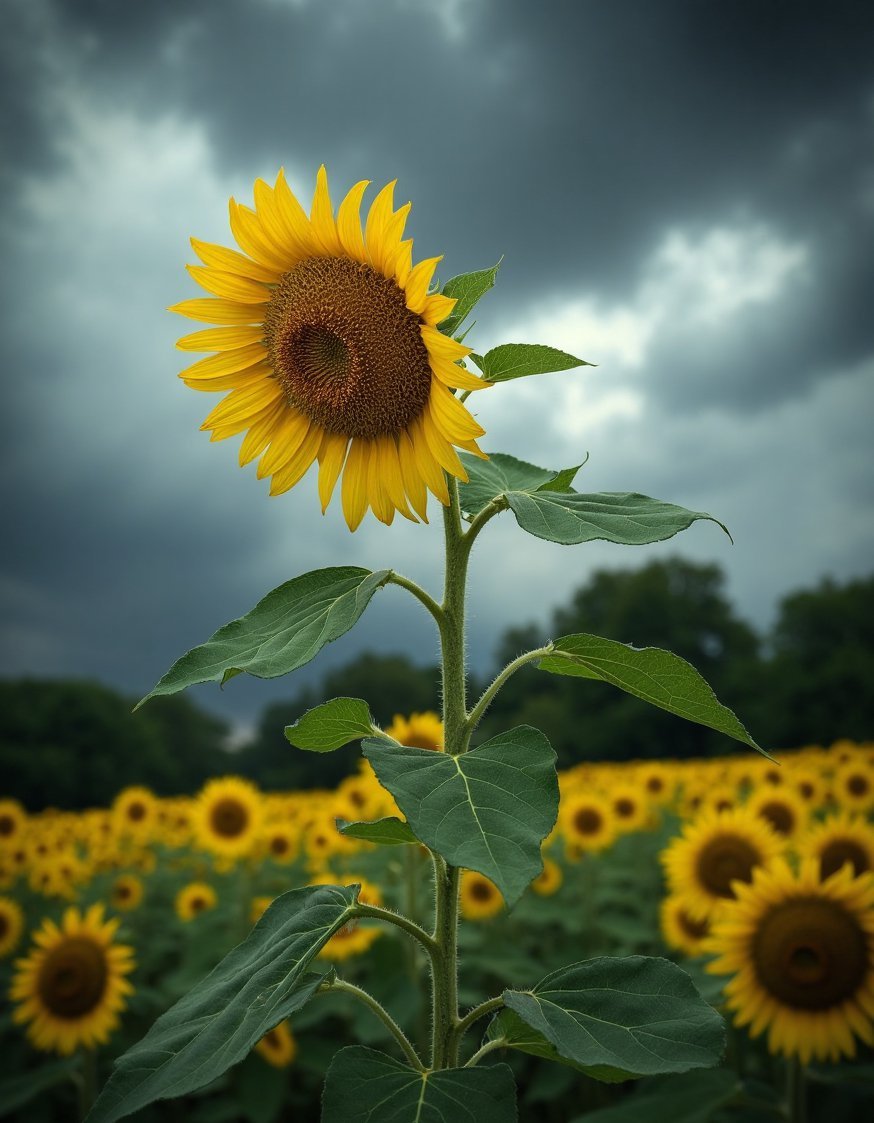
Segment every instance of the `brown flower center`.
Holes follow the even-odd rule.
[[[676,916],[677,922],[680,928],[686,936],[693,940],[702,940],[709,932],[709,923],[705,920],[694,920],[683,908],[677,910]]]
[[[752,943],[752,959],[758,980],[771,995],[791,1007],[804,1010],[825,1010],[838,1005],[855,994],[863,984],[868,970],[868,952],[865,934],[857,920],[839,902],[815,897],[787,900],[775,906],[763,916]]]
[[[77,1019],[89,1013],[98,1006],[105,992],[108,975],[106,955],[103,949],[86,937],[69,937],[49,951],[39,970],[37,981],[37,992],[44,1007],[53,1015],[60,1018]]]
[[[866,795],[869,790],[869,782],[865,776],[858,774],[854,774],[847,780],[847,788],[850,794],[859,797]]]
[[[244,833],[249,824],[249,815],[246,807],[235,798],[225,798],[217,801],[210,813],[210,822],[215,833],[225,838],[235,838]]]
[[[698,857],[696,870],[699,882],[713,895],[730,899],[735,896],[731,884],[733,880],[751,881],[753,870],[762,862],[759,853],[749,841],[739,836],[726,833],[713,838],[703,846]]]
[[[625,797],[621,797],[614,802],[614,809],[618,817],[623,819],[632,818],[636,811],[636,805],[632,799]]]
[[[786,804],[777,800],[771,800],[759,807],[758,812],[774,829],[777,833],[783,836],[790,836],[796,825],[795,816],[791,808]]]
[[[847,838],[839,838],[833,840],[824,846],[820,854],[821,868],[821,877],[825,879],[840,870],[847,861],[852,864],[854,876],[858,876],[871,869],[869,856],[864,848],[855,840]]]
[[[475,900],[481,902],[487,902],[491,900],[493,896],[493,890],[491,885],[487,881],[477,879],[471,882],[469,889],[470,896]]]
[[[11,930],[11,923],[6,913],[0,912],[0,942],[4,939]]]
[[[279,856],[283,856],[289,852],[289,841],[283,836],[277,835],[272,837],[270,844],[270,849],[273,854]]]
[[[595,835],[600,831],[603,825],[603,819],[601,814],[597,810],[590,808],[582,808],[577,810],[573,817],[573,824],[576,831],[582,835]]]
[[[431,373],[428,351],[422,338],[420,318],[406,307],[405,294],[396,283],[369,266],[345,258],[313,257],[303,260],[282,277],[273,294],[265,316],[265,337],[276,374],[291,404],[330,433],[368,439],[405,430],[422,413],[430,397]]]
[[[134,801],[128,805],[127,812],[128,819],[134,822],[138,822],[145,818],[146,814],[146,809],[143,803],[138,801]]]
[[[5,837],[11,836],[15,830],[15,821],[11,815],[3,814],[0,817],[0,836]]]

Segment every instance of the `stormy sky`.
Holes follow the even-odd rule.
[[[480,351],[502,342],[537,342],[564,348],[598,366],[500,386],[470,402],[487,433],[482,446],[556,469],[591,457],[577,485],[585,490],[636,490],[716,515],[731,527],[735,545],[705,522],[657,548],[558,547],[524,535],[504,514],[478,544],[471,573],[473,663],[484,670],[503,626],[547,617],[598,566],[632,566],[669,553],[722,565],[737,609],[760,630],[771,622],[778,599],[793,588],[870,573],[874,547],[870,458],[874,361],[874,15],[868,0],[610,0],[149,0],[4,0],[0,76],[3,439],[0,451],[7,528],[0,580],[4,675],[92,677],[136,695],[145,693],[174,659],[290,576],[334,563],[396,568],[438,589],[441,528],[367,522],[350,536],[337,503],[320,516],[313,473],[281,499],[236,462],[236,440],[213,444],[197,428],[214,400],[183,387],[175,339],[190,327],[165,306],[200,293],[185,273],[191,235],[228,245],[227,197],[251,203],[252,183],[284,167],[294,190],[308,203],[319,164],[327,164],[335,200],[357,179],[398,180],[396,199],[413,201],[414,260],[442,253],[441,279],[504,259],[497,288],[482,301],[469,341]],[[380,592],[356,629],[298,675],[300,683],[366,648],[433,660],[436,641],[418,606],[399,589]],[[243,725],[295,685],[237,680],[196,690],[197,701]]]

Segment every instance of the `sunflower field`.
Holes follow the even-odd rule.
[[[462,873],[459,1001],[464,1008],[498,987],[524,988],[580,959],[609,986],[613,956],[639,963],[643,988],[650,956],[677,961],[729,1027],[721,1067],[650,1077],[616,1083],[593,1079],[566,1057],[544,1059],[541,1048],[513,1030],[511,1011],[499,1010],[477,1030],[485,1050],[500,1037],[520,1091],[520,1118],[621,1123],[630,1119],[725,1120],[798,1118],[802,1093],[813,1118],[859,1119],[874,1079],[874,745],[845,742],[780,754],[780,765],[748,756],[619,764],[581,764],[560,774],[559,820],[542,846],[543,869],[510,911],[493,881],[471,870]],[[109,807],[78,814],[50,811],[28,816],[14,800],[0,800],[0,972],[9,1002],[3,1024],[0,1116],[35,1123],[72,1119],[108,1076],[113,1062],[245,938],[276,896],[307,884],[361,884],[359,900],[430,924],[432,866],[428,851],[396,829],[398,807],[364,760],[359,770],[331,791],[265,793],[239,777],[214,778],[194,799],[157,799],[147,788],[126,788]],[[199,1091],[151,1105],[136,1115],[143,1120],[248,1121],[317,1120],[320,1091],[335,1050],[353,1042],[391,1050],[391,1034],[364,1001],[352,1005],[327,992],[267,1033],[244,1060]],[[318,954],[353,993],[376,999],[417,1045],[429,1034],[422,953],[400,930],[364,918],[336,930]],[[440,753],[442,726],[435,714],[398,716],[388,734]],[[366,820],[388,824],[368,842],[348,826]],[[580,1008],[576,1018],[580,1033],[596,1012]]]

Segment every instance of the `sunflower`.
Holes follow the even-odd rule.
[[[838,871],[845,863],[849,863],[855,876],[874,873],[874,827],[863,819],[843,811],[832,815],[810,829],[796,844],[800,857],[817,859],[820,863],[821,875],[824,879]]]
[[[763,786],[750,797],[746,805],[747,809],[770,824],[777,834],[788,840],[795,838],[803,829],[807,822],[809,815],[808,808],[801,796],[788,784],[781,786]]]
[[[132,910],[139,906],[143,898],[144,888],[142,880],[137,876],[130,874],[124,874],[115,879],[110,889],[110,903],[114,908],[124,911]]]
[[[188,884],[178,891],[175,898],[175,910],[179,918],[183,921],[188,922],[201,913],[213,909],[217,902],[217,895],[215,889],[207,882],[195,881]]]
[[[278,1024],[260,1039],[254,1047],[256,1052],[273,1067],[280,1068],[286,1067],[293,1063],[297,1052],[297,1046],[287,1020]]]
[[[644,797],[642,792],[636,785],[627,783],[618,783],[610,786],[608,797],[613,813],[617,828],[622,833],[628,833],[643,829],[646,825],[649,815],[649,809],[647,801]]]
[[[265,828],[262,839],[262,844],[266,855],[275,862],[282,865],[290,864],[298,853],[299,832],[292,825],[281,823],[275,823]]]
[[[756,871],[751,884],[737,886],[737,900],[731,903],[716,922],[706,948],[718,957],[707,968],[713,973],[735,975],[724,987],[727,1003],[739,1025],[749,1025],[752,1037],[768,1031],[768,1050],[809,1063],[811,1059],[836,1061],[856,1053],[854,1034],[871,1046],[874,1042],[874,884],[869,878],[854,878],[848,865],[822,882],[816,860],[806,860],[796,877],[784,861]]]
[[[0,958],[5,957],[15,950],[20,939],[24,926],[24,914],[19,904],[11,898],[0,896]]]
[[[543,857],[543,869],[539,875],[532,880],[530,888],[539,896],[550,896],[556,893],[563,883],[563,874],[560,866],[551,858]]]
[[[841,808],[854,811],[865,812],[874,808],[874,774],[870,762],[860,757],[844,763],[837,769],[832,782],[832,789],[836,801]]]
[[[783,842],[767,823],[744,808],[719,812],[706,812],[685,826],[680,837],[674,839],[661,855],[671,890],[684,896],[689,915],[697,920],[711,919],[728,900],[735,897],[737,884],[751,881],[754,869],[769,863],[783,853]]]
[[[0,849],[12,846],[20,840],[27,824],[27,813],[19,802],[13,799],[0,799]]]
[[[70,1054],[78,1047],[92,1048],[106,1041],[118,1024],[119,1014],[126,1006],[126,996],[134,991],[126,977],[134,968],[132,948],[112,942],[120,919],[103,920],[103,905],[95,904],[84,913],[72,907],[65,911],[60,928],[48,918],[34,934],[35,947],[26,958],[18,960],[10,992],[12,999],[20,1004],[12,1016],[17,1023],[28,1023],[27,1035],[38,1049]]]
[[[658,761],[653,761],[642,765],[636,774],[636,779],[651,802],[661,804],[669,802],[673,796],[676,784],[674,769],[668,764]]]
[[[702,954],[702,943],[710,933],[710,923],[705,919],[696,919],[689,914],[684,897],[678,894],[670,894],[662,900],[660,907],[660,925],[663,938],[668,947],[694,957]]]
[[[392,723],[386,731],[387,735],[405,746],[439,751],[443,751],[444,746],[443,742],[444,738],[443,724],[437,714],[431,711],[413,713],[407,718],[396,713]]]
[[[460,885],[460,907],[462,915],[469,920],[487,919],[501,912],[504,906],[503,896],[491,880],[476,871],[463,870]]]
[[[271,476],[271,496],[287,491],[318,461],[318,491],[324,512],[342,472],[342,506],[350,531],[357,528],[369,506],[379,520],[390,524],[396,511],[413,520],[426,518],[427,490],[448,505],[445,471],[465,482],[467,477],[454,446],[482,455],[474,440],[484,432],[452,391],[480,389],[488,384],[458,365],[471,349],[437,330],[456,302],[429,290],[439,257],[412,264],[412,241],[402,238],[410,204],[394,210],[392,181],[375,196],[362,231],[359,208],[369,181],[356,183],[333,213],[325,167],[321,167],[309,218],[291,191],[281,169],[273,187],[259,179],[254,186],[255,210],[230,201],[230,227],[241,252],[191,239],[202,265],[188,266],[190,274],[213,298],[184,301],[171,309],[193,319],[222,326],[188,334],[176,344],[181,350],[214,352],[179,375],[193,389],[229,392],[202,424],[215,441],[247,431],[240,450],[241,466],[260,456],[258,477]]]
[[[558,824],[566,843],[576,851],[599,851],[611,845],[615,838],[617,829],[613,812],[608,801],[597,795],[578,792],[563,797],[561,801]]]
[[[261,796],[257,788],[248,781],[237,777],[230,776],[210,780],[198,795],[194,810],[194,829],[199,845],[224,859],[232,860],[248,854],[260,835],[262,820]]]
[[[150,790],[141,786],[134,786],[123,789],[116,797],[112,805],[112,814],[117,831],[121,834],[141,838],[150,834],[157,820],[157,799]]]
[[[804,767],[793,766],[790,773],[789,783],[792,788],[810,809],[818,807],[824,802],[826,791],[825,781],[820,770],[812,766]]]

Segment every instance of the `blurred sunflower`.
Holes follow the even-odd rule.
[[[137,876],[130,874],[124,874],[115,879],[110,889],[110,903],[114,908],[124,911],[134,910],[142,901],[144,893],[143,881]]]
[[[278,1024],[260,1039],[254,1047],[256,1052],[273,1067],[280,1068],[286,1067],[293,1063],[297,1052],[297,1046],[287,1020]]]
[[[531,888],[538,896],[550,896],[556,893],[563,883],[563,874],[560,866],[551,858],[543,857],[543,870],[531,881]]]
[[[350,530],[356,529],[369,506],[379,520],[390,524],[396,511],[414,521],[426,518],[427,490],[448,505],[445,471],[463,481],[468,479],[454,447],[482,455],[474,440],[484,432],[452,391],[480,389],[488,384],[457,364],[471,350],[438,330],[456,301],[429,291],[439,257],[412,264],[412,240],[402,238],[410,204],[394,210],[392,181],[375,196],[362,232],[359,208],[369,181],[360,181],[348,192],[334,215],[325,169],[321,167],[309,217],[291,191],[281,169],[273,187],[259,178],[254,185],[255,210],[230,201],[230,226],[241,252],[191,239],[203,265],[189,267],[190,274],[213,298],[183,301],[172,309],[193,319],[223,325],[184,336],[176,345],[183,350],[216,352],[180,373],[187,386],[206,391],[230,391],[202,424],[216,441],[246,431],[239,457],[242,466],[260,456],[258,477],[271,476],[271,496],[289,490],[319,461],[318,491],[324,512],[342,472],[342,508]]]
[[[827,878],[839,870],[846,864],[850,865],[855,876],[871,873],[874,869],[874,827],[862,818],[843,811],[832,815],[809,829],[797,844],[798,853],[802,858],[811,858],[819,861],[822,879]]]
[[[784,861],[756,871],[751,884],[737,886],[737,900],[728,905],[715,923],[706,948],[718,957],[707,967],[712,973],[735,975],[724,987],[727,1003],[739,1025],[749,1025],[752,1037],[768,1031],[768,1050],[809,1063],[811,1059],[836,1061],[856,1054],[855,1036],[874,1046],[874,882],[868,878],[854,878],[848,865],[822,882],[815,860],[805,861],[796,877]]]
[[[431,710],[420,713],[411,713],[408,718],[398,714],[394,715],[393,721],[386,731],[387,735],[405,746],[438,751],[443,751],[443,725],[438,715]]]
[[[341,961],[364,952],[382,935],[382,930],[373,926],[362,926],[357,919],[353,919],[336,932],[318,953],[319,957],[336,961]],[[363,878],[358,878],[360,888],[357,899],[361,903],[380,907],[383,902],[383,895],[379,886]]]
[[[631,783],[620,782],[612,785],[607,794],[617,828],[621,833],[627,833],[642,829],[646,826],[649,815],[649,809],[648,802],[641,789]]]
[[[0,800],[0,850],[14,845],[20,840],[26,828],[28,819],[26,811],[17,800],[5,798]]]
[[[490,918],[503,910],[505,902],[501,893],[491,880],[476,871],[463,870],[460,884],[460,908],[462,916],[469,920],[478,920]]]
[[[692,917],[687,910],[685,898],[678,894],[670,894],[662,900],[660,907],[660,925],[663,938],[668,947],[694,957],[702,954],[702,943],[710,933],[710,925],[708,921]]]
[[[684,897],[689,915],[702,920],[711,918],[726,901],[735,898],[737,884],[751,882],[754,870],[771,862],[782,853],[785,844],[767,823],[744,808],[719,812],[706,812],[684,827],[681,836],[673,840],[661,856],[671,889]]]
[[[794,839],[803,829],[807,822],[809,815],[808,805],[789,783],[780,787],[764,786],[750,796],[746,806],[749,811],[766,821],[782,838],[789,840]]]
[[[211,780],[206,784],[197,797],[193,813],[193,825],[197,841],[201,847],[225,859],[232,860],[246,855],[251,851],[260,834],[263,816],[260,792],[252,783],[238,777],[230,776]]]
[[[874,809],[874,771],[869,761],[860,755],[856,759],[852,759],[841,765],[836,771],[832,781],[832,793],[839,807],[849,810],[864,812]]]
[[[119,834],[141,838],[150,834],[157,821],[157,799],[150,790],[141,786],[134,786],[123,789],[113,801],[112,810],[114,824]]]
[[[204,882],[192,882],[178,890],[175,900],[175,911],[181,920],[187,922],[192,920],[201,913],[213,909],[217,902],[217,894],[212,886]]]
[[[617,830],[612,807],[606,799],[594,794],[576,792],[562,797],[559,811],[558,822],[559,829],[569,847],[576,851],[600,851],[611,845],[616,836]]]
[[[299,831],[288,823],[275,823],[265,828],[262,839],[262,843],[266,856],[278,864],[287,865],[293,861],[298,851]]]
[[[72,907],[65,911],[60,928],[52,920],[45,920],[33,937],[36,946],[26,958],[17,961],[10,995],[19,1005],[12,1016],[16,1023],[29,1023],[26,1033],[36,1048],[68,1055],[79,1047],[92,1048],[106,1041],[119,1022],[119,1016],[134,988],[125,976],[133,970],[133,948],[112,942],[120,919],[103,920],[103,905],[95,904],[84,913]]]
[[[0,958],[6,957],[14,951],[18,944],[24,927],[24,914],[19,904],[11,898],[0,896]]]

